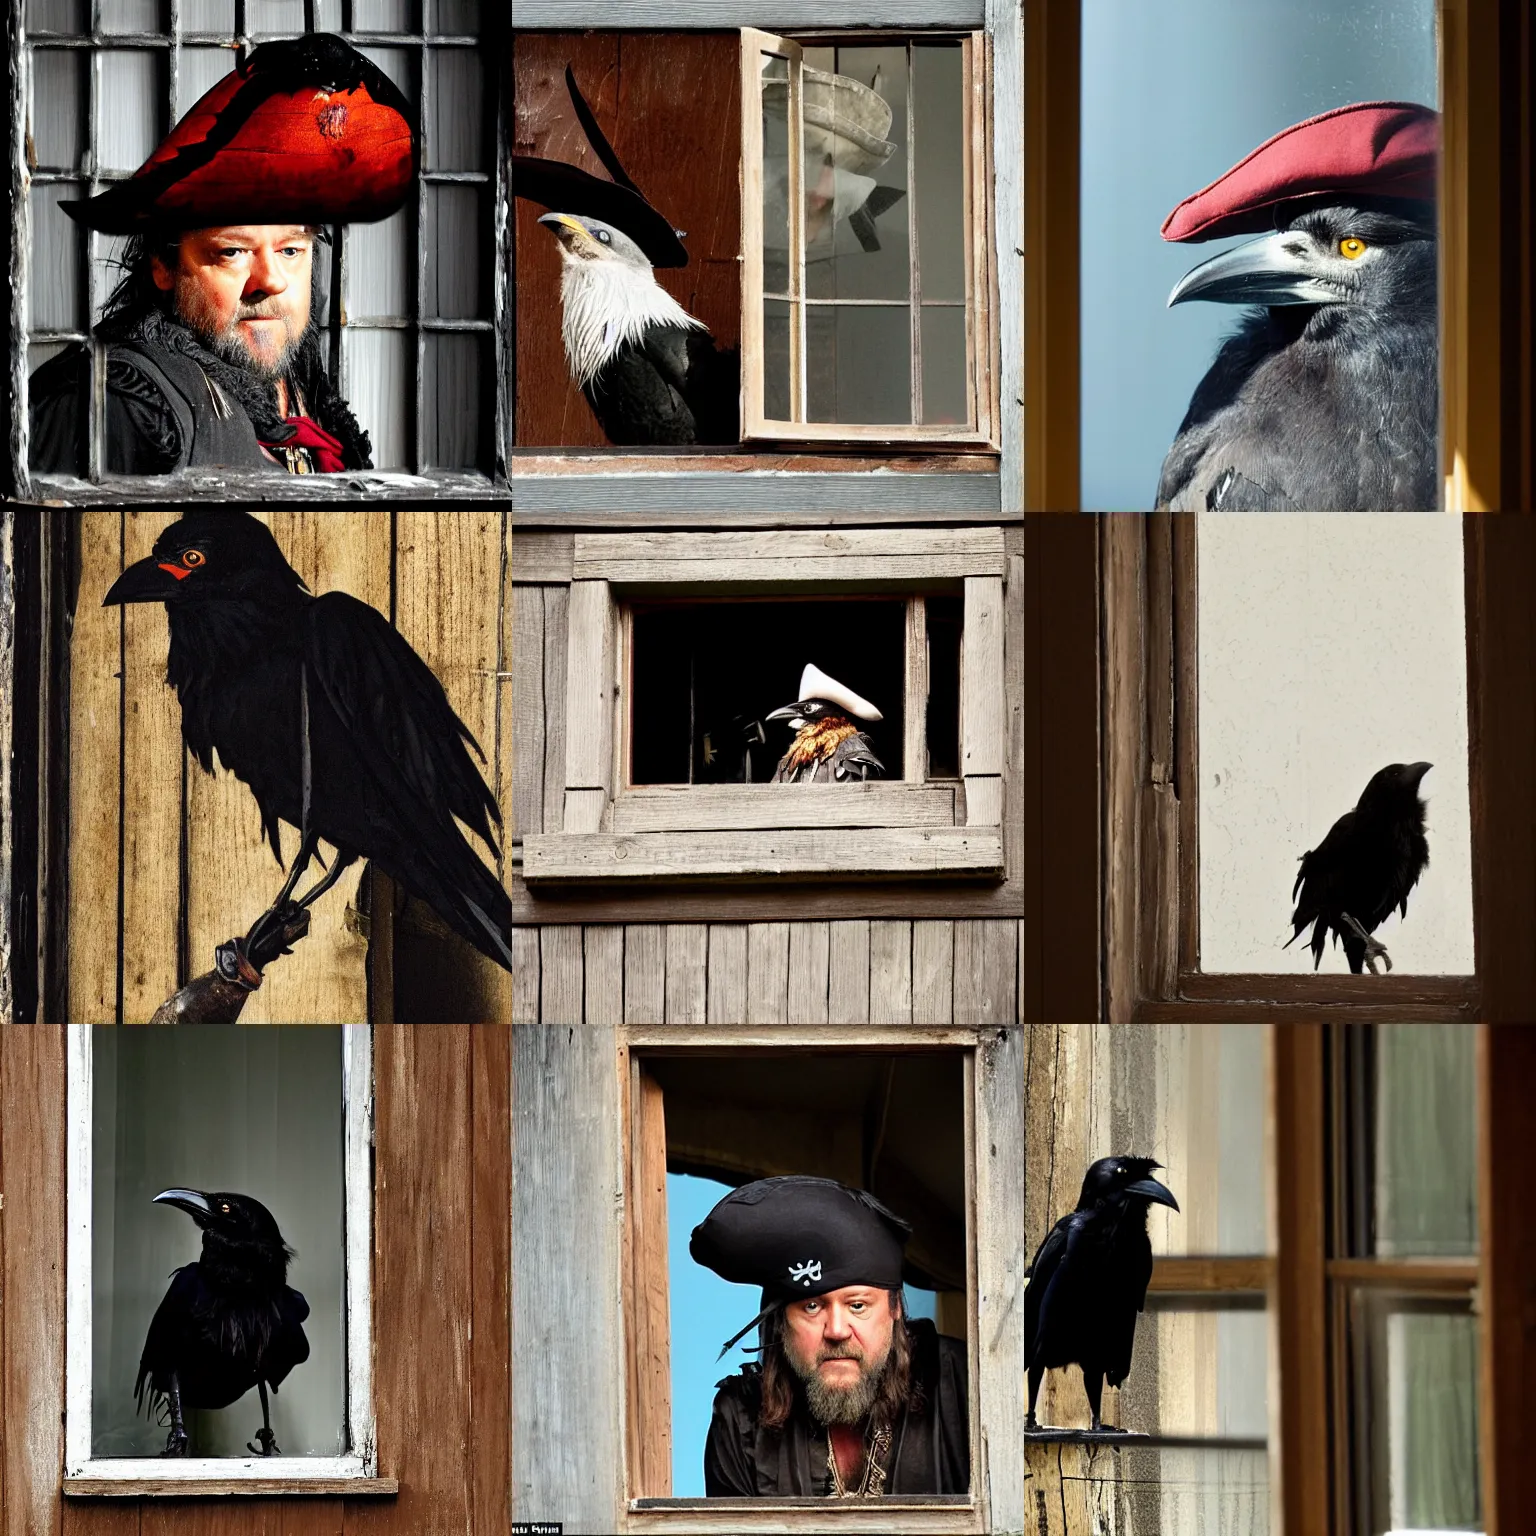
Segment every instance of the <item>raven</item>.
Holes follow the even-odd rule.
[[[137,1407],[147,1406],[152,1418],[168,1410],[170,1431],[164,1456],[190,1454],[184,1409],[223,1409],[257,1386],[264,1419],[251,1452],[264,1456],[280,1454],[271,1426],[267,1386],[275,1393],[293,1368],[309,1358],[310,1348],[302,1326],[310,1311],[304,1296],[285,1283],[291,1254],[269,1209],[248,1195],[170,1188],[153,1199],[186,1212],[203,1232],[201,1258],[174,1271],[171,1284],[150,1323],[134,1388]]]
[[[775,769],[771,782],[829,784],[883,777],[885,767],[873,753],[868,737],[853,725],[850,715],[872,722],[883,719],[879,709],[810,663],[802,673],[799,701],[771,712],[765,720],[785,720],[797,734]]]
[[[1046,1369],[1079,1364],[1091,1412],[1091,1432],[1101,1432],[1100,1399],[1105,1378],[1116,1388],[1126,1379],[1131,1365],[1136,1315],[1143,1309],[1154,1262],[1145,1224],[1151,1202],[1179,1209],[1173,1194],[1150,1174],[1162,1165],[1148,1157],[1116,1156],[1097,1160],[1086,1172],[1076,1209],[1056,1223],[1033,1257],[1025,1299],[1025,1345],[1029,1387],[1026,1431],[1040,1428],[1034,1409]]]
[[[1169,306],[1197,299],[1256,307],[1225,342],[1194,395],[1162,468],[1155,504],[1174,510],[1427,510],[1439,506],[1437,252],[1433,173],[1438,115],[1414,104],[1363,102],[1288,128],[1169,216],[1165,239],[1204,239],[1263,228],[1270,232],[1197,265],[1172,289]]]
[[[1319,967],[1328,930],[1343,944],[1351,972],[1360,974],[1366,965],[1375,975],[1378,956],[1392,969],[1387,949],[1370,935],[1396,907],[1405,918],[1408,897],[1430,860],[1424,830],[1425,804],[1418,792],[1422,778],[1432,765],[1427,762],[1390,764],[1373,775],[1354,808],[1339,818],[1318,847],[1303,854],[1293,889],[1293,933],[1286,948],[1311,924],[1315,971]]]
[[[302,840],[280,894],[244,942],[253,951],[271,928],[292,922],[296,907],[309,907],[359,857],[367,858],[434,909],[455,932],[510,971],[510,898],[461,833],[455,817],[499,853],[492,829],[501,813],[464,745],[485,756],[426,664],[381,614],[343,591],[311,596],[264,523],[244,511],[191,512],[162,532],[149,556],[124,570],[103,603],[165,602],[171,634],[167,678],[180,697],[184,741],[205,771],[213,772],[214,755],[253,791],[266,835],[281,865],[279,820],[299,828]],[[323,838],[337,850],[330,872],[297,901],[289,899]]]

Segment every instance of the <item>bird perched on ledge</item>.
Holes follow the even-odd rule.
[[[1293,935],[1286,948],[1311,924],[1315,971],[1319,967],[1328,931],[1342,944],[1352,973],[1361,973],[1367,966],[1374,975],[1378,957],[1392,968],[1385,946],[1370,936],[1396,907],[1405,918],[1408,897],[1430,860],[1424,829],[1426,808],[1418,788],[1431,763],[1391,764],[1374,774],[1353,810],[1338,818],[1319,847],[1303,854],[1293,889]]]
[[[802,674],[799,701],[771,712],[766,720],[784,720],[797,732],[791,746],[780,760],[770,782],[830,784],[884,777],[885,768],[873,752],[869,741],[849,717],[877,723],[884,717],[874,705],[811,664],[807,664]]]

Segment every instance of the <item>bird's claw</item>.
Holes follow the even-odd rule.
[[[247,1443],[247,1449],[257,1456],[269,1457],[280,1454],[280,1450],[276,1442],[274,1433],[269,1429],[264,1427],[256,1431],[256,1438],[259,1443],[259,1449],[257,1444]]]
[[[1364,962],[1372,975],[1381,974],[1378,970],[1375,962],[1378,957],[1384,961],[1388,972],[1392,971],[1392,961],[1385,946],[1373,938],[1353,916],[1347,913],[1341,913],[1341,919],[1365,945]]]
[[[311,922],[308,908],[292,900],[285,900],[262,913],[243,940],[244,955],[258,973],[279,956],[290,953],[292,945],[307,934]]]
[[[162,1458],[182,1456],[187,1456],[190,1451],[190,1437],[184,1428],[176,1427],[169,1432],[165,1449],[161,1454]]]

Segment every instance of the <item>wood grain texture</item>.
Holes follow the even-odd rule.
[[[755,923],[748,927],[748,949],[747,1024],[767,1024],[792,1022],[788,1016],[790,945],[791,925],[784,923]]]
[[[610,788],[614,690],[613,663],[613,606],[607,581],[575,581],[570,589],[570,609],[566,634],[565,745],[562,783],[565,790],[600,789],[606,792]]]
[[[955,964],[954,1023],[1003,1025],[1019,1023],[1021,1016],[1015,993],[1017,922],[1011,919],[990,919],[955,924]]]
[[[831,922],[829,926],[829,967],[828,1022],[834,1024],[870,1023],[870,932],[867,918]]]
[[[584,1015],[584,932],[580,927],[544,929],[540,937],[540,1019],[544,1024],[575,1025],[582,1023]]]
[[[912,923],[912,1023],[945,1024],[954,1022],[954,935],[957,924],[953,921],[921,919]]]
[[[629,1496],[666,1497],[671,1493],[672,1449],[672,1409],[668,1267],[666,1110],[662,1087],[639,1062],[631,1061],[631,1101],[629,1105],[627,1263],[625,1310],[633,1345],[628,1352]]]
[[[879,1024],[903,1024],[912,1022],[912,923],[902,920],[874,920],[869,923],[870,992],[869,1005],[869,1022]]]
[[[470,1155],[471,1176],[470,1333],[470,1528],[475,1536],[503,1536],[511,1475],[512,1410],[511,1305],[511,1188],[512,1166],[511,1115],[511,1026],[504,1022],[469,1028],[471,1088]]]
[[[787,784],[683,785],[624,789],[615,799],[611,829],[617,833],[662,831],[747,830],[799,827],[953,826],[955,822],[955,789],[950,785],[874,781],[840,786],[827,795],[806,794],[802,786]]]
[[[708,930],[707,1021],[712,1024],[736,1024],[745,1020],[748,976],[747,951],[748,929],[744,924],[712,924]]]
[[[562,825],[566,763],[565,759],[566,717],[561,703],[567,695],[567,647],[563,638],[568,634],[570,589],[563,587],[542,588],[545,612],[544,683],[543,692],[547,708],[542,724],[544,798],[543,831],[557,831]]]
[[[666,929],[663,924],[626,925],[624,954],[625,980],[623,1021],[627,1024],[660,1024],[665,1022],[666,1000]]]
[[[985,7],[977,0],[884,0],[877,12],[863,0],[773,0],[769,3],[749,3],[732,7],[731,20],[741,26],[776,26],[783,29],[871,25],[874,20],[885,26],[972,28],[981,24]],[[707,28],[719,26],[719,8],[704,0],[626,0],[625,20],[628,25],[676,28]],[[557,27],[599,27],[612,18],[610,12],[592,0],[518,0],[517,25],[531,29]]]
[[[514,842],[529,832],[544,830],[544,756],[545,720],[550,702],[545,693],[545,588],[514,585],[511,596],[509,663],[512,695],[511,750],[513,769],[511,802],[512,818],[507,834]]]
[[[815,920],[790,923],[788,939],[787,1022],[798,1024],[824,1024],[828,1022],[829,998],[830,922]]]

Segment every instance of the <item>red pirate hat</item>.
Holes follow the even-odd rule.
[[[408,102],[381,70],[343,40],[331,34],[307,34],[299,38],[264,44],[195,103],[135,175],[91,199],[61,204],[82,225],[108,234],[132,234],[153,223],[194,229],[226,223],[343,223],[382,220],[403,206],[414,170],[415,146]]]
[[[1270,138],[1210,185],[1182,201],[1165,220],[1161,233],[1167,241],[1196,241],[1273,229],[1275,206],[1296,198],[1334,193],[1424,201],[1435,199],[1440,136],[1438,112],[1417,103],[1385,101],[1350,104],[1305,120]]]

